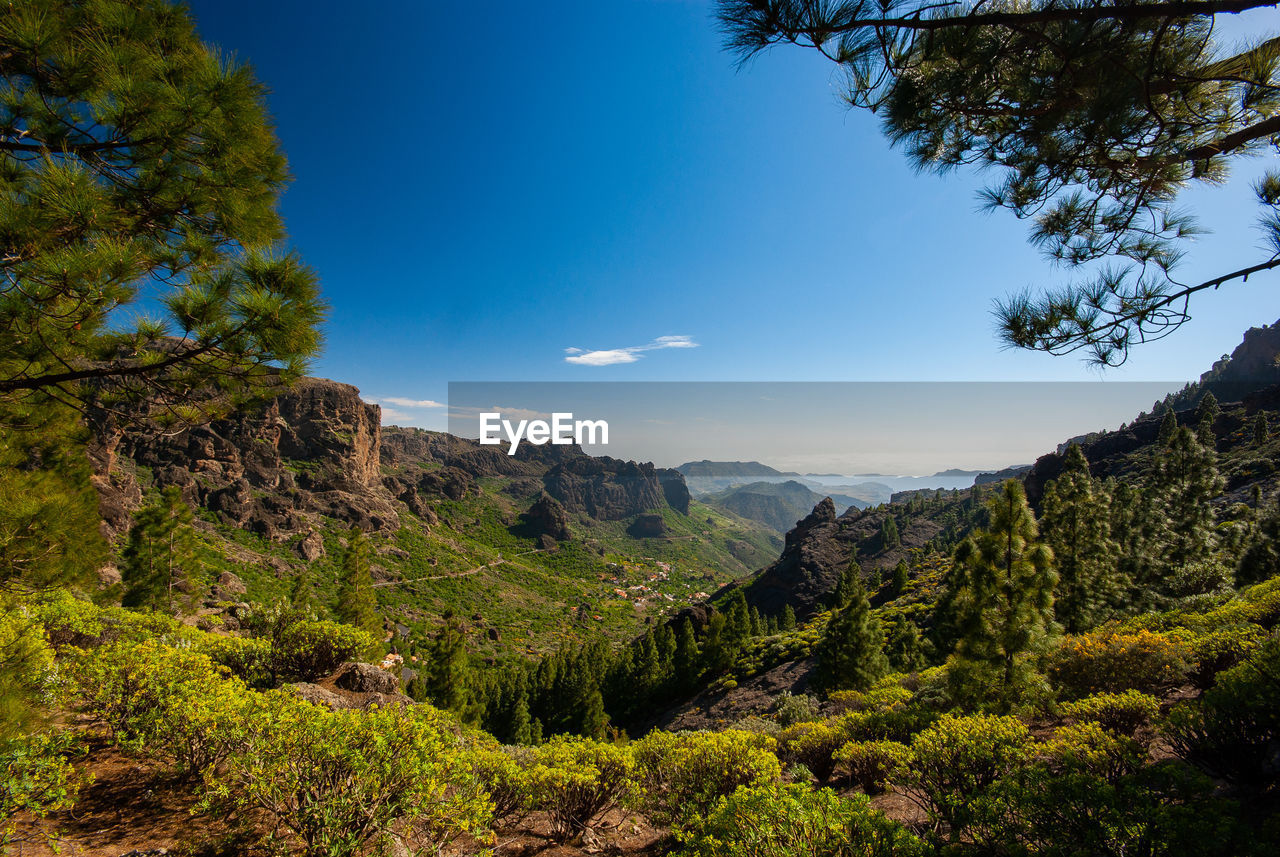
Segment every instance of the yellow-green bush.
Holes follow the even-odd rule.
[[[1189,672],[1189,676],[1194,684],[1202,690],[1211,687],[1218,674],[1242,662],[1257,649],[1268,636],[1268,631],[1259,625],[1247,623],[1222,627],[1187,635],[1184,639],[1189,651],[1193,665]]]
[[[948,713],[913,738],[904,780],[918,797],[933,820],[947,824],[955,840],[972,826],[993,824],[999,814],[999,802],[992,789],[1001,779],[1027,762],[1033,756],[1033,742],[1026,726],[1014,717],[987,715],[957,716]]]
[[[1089,773],[1107,782],[1113,783],[1138,769],[1145,759],[1145,753],[1137,742],[1130,738],[1115,734],[1097,722],[1085,721],[1057,729],[1052,738],[1040,746],[1040,756],[1056,768]]]
[[[40,710],[51,702],[54,679],[53,654],[46,643],[42,628],[27,610],[0,610],[0,741],[27,728],[40,717]]]
[[[315,621],[305,620],[292,623],[281,630],[273,646],[274,669],[279,674],[305,681],[312,681],[331,673],[341,664],[370,649],[375,642],[367,632],[351,626],[328,621]]]
[[[92,777],[76,771],[67,759],[71,741],[67,736],[41,733],[0,740],[0,853],[4,853],[15,834],[14,817],[21,812],[37,818],[45,818],[50,814],[73,806],[80,789],[92,781]]]
[[[1159,711],[1159,701],[1153,696],[1134,690],[1128,690],[1118,694],[1095,694],[1075,702],[1066,703],[1061,706],[1061,712],[1064,716],[1082,722],[1092,722],[1123,735],[1133,735],[1137,730],[1151,721]]]
[[[868,794],[877,794],[886,790],[890,782],[900,769],[907,764],[909,757],[908,747],[902,743],[891,741],[851,741],[840,747],[832,756],[838,770],[846,771],[851,781],[859,786]]]
[[[58,649],[69,647],[84,648],[114,642],[136,642],[153,641],[173,643],[192,632],[172,617],[159,613],[134,611],[119,607],[99,607],[87,601],[79,599],[64,591],[58,591],[44,596],[34,607],[36,617],[44,626],[51,645]]]
[[[527,809],[546,811],[550,817],[553,836],[562,842],[579,833],[595,818],[628,797],[634,789],[634,761],[628,749],[599,741],[558,736],[534,749],[525,773],[527,786]]]
[[[1048,671],[1052,683],[1070,697],[1081,697],[1103,692],[1116,693],[1131,689],[1153,692],[1176,685],[1184,679],[1190,664],[1190,653],[1183,642],[1169,635],[1142,630],[1127,634],[1107,629],[1086,634],[1066,637],[1050,656]]]
[[[781,767],[775,752],[776,742],[768,736],[744,731],[673,733],[655,730],[632,746],[643,807],[657,822],[680,824],[709,812],[717,800],[732,793],[740,786],[755,786],[774,782],[781,775]]]
[[[829,781],[835,766],[833,754],[851,738],[845,718],[834,718],[822,721],[800,723],[783,730],[778,735],[778,756],[787,767],[797,764],[804,765],[821,784]]]
[[[72,687],[84,709],[98,716],[111,730],[116,740],[125,748],[173,763],[180,769],[194,775],[222,761],[244,737],[236,727],[241,723],[242,711],[251,699],[249,689],[202,653],[151,643],[119,642],[86,653],[71,668]]]
[[[526,747],[504,747],[491,740],[478,740],[467,749],[467,760],[472,772],[488,796],[493,806],[494,819],[504,819],[520,810],[527,803],[528,785],[525,772],[530,752]]]
[[[924,857],[933,851],[903,827],[872,808],[864,795],[841,798],[828,789],[813,790],[804,785],[793,784],[743,787],[721,800],[710,814],[679,835],[683,845],[680,857]]]
[[[827,697],[836,712],[879,710],[888,710],[902,707],[912,699],[914,693],[900,684],[901,675],[892,675],[878,681],[869,689],[865,691],[847,690],[834,692]]]
[[[1280,639],[1270,639],[1245,661],[1219,675],[1217,682],[1197,700],[1183,703],[1170,712],[1164,727],[1174,747],[1182,757],[1254,794],[1274,793],[1280,783],[1276,760],[1280,752]]]
[[[433,853],[461,833],[480,833],[491,818],[492,807],[468,765],[461,738],[443,718],[426,706],[332,711],[303,702],[287,692],[277,690],[255,695],[255,704],[245,717],[243,739],[221,768],[205,770],[206,804],[264,811],[296,840],[301,852],[312,857],[344,857],[369,848],[384,854],[398,835],[413,848]]]
[[[207,634],[196,644],[196,649],[207,656],[216,664],[226,667],[232,675],[251,686],[259,688],[267,688],[275,684],[273,651],[270,640],[250,637],[246,638]]]

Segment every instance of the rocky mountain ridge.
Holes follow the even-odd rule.
[[[143,488],[178,486],[189,503],[213,513],[219,521],[279,542],[309,530],[319,515],[368,531],[395,532],[405,512],[434,524],[433,499],[457,499],[476,493],[481,479],[498,477],[509,480],[514,493],[536,499],[544,490],[570,513],[608,522],[667,507],[688,515],[690,495],[680,472],[645,464],[587,455],[578,446],[522,445],[515,454],[444,433],[380,426],[381,408],[363,401],[355,386],[309,377],[265,404],[208,423],[168,433],[103,424],[96,426],[92,452],[105,526],[116,536],[129,528],[131,512],[141,504]]]

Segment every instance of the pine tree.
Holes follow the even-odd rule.
[[[848,605],[858,590],[865,588],[863,583],[861,567],[855,558],[843,570],[830,599],[830,606],[832,610],[839,610]]]
[[[135,513],[133,526],[123,555],[122,580],[126,588],[123,600],[124,606],[163,609],[172,613],[184,593],[192,594],[198,573],[192,510],[183,498],[180,487],[170,486],[163,490],[157,502],[144,507]]]
[[[860,574],[850,574],[851,584],[847,602],[832,614],[817,648],[817,663],[814,674],[815,688],[827,691],[846,689],[865,690],[888,671],[888,661],[885,655],[883,631],[880,623],[871,610],[866,590]]]
[[[1199,441],[1212,449],[1216,443],[1216,435],[1214,429],[1214,424],[1222,411],[1214,394],[1210,391],[1205,393],[1198,406],[1195,415],[1197,425],[1196,434]]]
[[[880,533],[881,546],[883,550],[887,550],[897,547],[900,543],[900,537],[896,521],[893,515],[889,514],[883,521]]]
[[[891,590],[894,596],[897,597],[903,594],[909,584],[909,567],[905,559],[899,560],[894,569],[891,584]]]
[[[1157,504],[1158,556],[1167,569],[1177,569],[1210,559],[1217,546],[1213,531],[1214,519],[1211,501],[1223,491],[1225,484],[1217,469],[1215,453],[1212,448],[1201,443],[1187,427],[1181,427],[1163,454],[1157,459],[1152,473],[1150,489]]]
[[[1196,295],[1280,266],[1279,174],[1270,172],[1254,186],[1267,245],[1257,259],[1229,263],[1218,276],[1196,283],[1173,272],[1200,227],[1178,204],[1178,194],[1191,184],[1222,182],[1232,164],[1272,147],[1280,104],[1274,33],[1256,32],[1247,42],[1226,48],[1215,32],[1216,16],[1274,4],[1269,0],[1188,4],[1169,0],[1134,3],[1106,0],[937,3],[927,0],[870,3],[797,0],[719,0],[717,12],[729,46],[744,61],[783,43],[811,47],[838,64],[844,75],[842,93],[852,106],[876,111],[891,142],[901,147],[917,168],[945,172],[968,164],[995,176],[981,194],[986,208],[1003,208],[1032,225],[1030,239],[1052,262],[1088,268],[1089,278],[1034,296],[1023,292],[996,303],[1002,337],[1009,345],[1061,354],[1084,350],[1090,360],[1107,366],[1123,362],[1132,346],[1164,337],[1188,319],[1187,303]]]
[[[108,548],[100,529],[99,497],[90,480],[92,473],[86,449],[87,432],[74,410],[46,397],[33,395],[16,402],[0,402],[0,601],[9,595],[84,586],[94,579],[94,573],[108,562]]]
[[[466,646],[465,628],[460,620],[450,613],[445,613],[444,622],[431,643],[422,667],[421,699],[457,714],[465,720],[474,720],[475,714],[471,684],[471,668]]]
[[[1236,581],[1238,585],[1251,585],[1280,575],[1280,503],[1274,503],[1258,515],[1257,524],[1251,539],[1240,559],[1236,572]]]
[[[530,717],[527,685],[522,682],[519,686],[511,709],[508,733],[510,743],[521,745],[527,745],[533,743],[533,724]]]
[[[1167,446],[1172,439],[1178,428],[1178,423],[1177,418],[1172,408],[1166,407],[1159,429],[1157,439],[1158,445],[1162,447]]]
[[[289,603],[292,608],[301,611],[308,609],[312,601],[312,595],[308,568],[302,567],[295,572],[290,591]]]
[[[680,693],[687,693],[695,689],[701,669],[700,654],[692,622],[686,617],[681,623],[677,638],[673,664],[674,675],[677,688]]]
[[[377,612],[377,602],[370,571],[370,553],[368,539],[360,529],[353,527],[348,536],[348,544],[344,552],[341,566],[335,613],[340,621],[365,630],[374,635],[375,639],[382,640],[383,626]]]
[[[1090,475],[1088,462],[1078,444],[1071,444],[1066,452],[1062,474],[1047,485],[1042,502],[1041,530],[1044,542],[1053,552],[1059,578],[1054,603],[1056,620],[1071,634],[1091,629],[1106,617],[1109,611],[1119,605],[1128,588],[1118,574],[1120,548],[1111,538],[1110,500],[1101,484]]]
[[[790,604],[786,604],[783,609],[782,616],[779,625],[781,631],[790,631],[796,627],[797,620],[794,610]]]
[[[1053,592],[1058,578],[1052,567],[1053,552],[1038,540],[1038,530],[1020,481],[1008,480],[988,505],[990,522],[986,530],[979,530],[959,544],[955,554],[954,581],[959,636],[950,673],[957,697],[980,698],[988,694],[987,682],[995,684],[996,700],[1007,701],[1023,681],[1027,667],[1023,656],[1041,651],[1059,629],[1053,619]]]
[[[583,694],[579,702],[580,716],[578,734],[599,740],[604,738],[609,724],[609,719],[605,711],[602,695],[598,687],[590,686]]]
[[[277,251],[284,231],[276,203],[289,175],[252,72],[201,41],[185,8],[160,0],[28,0],[6,11],[0,34],[0,126],[5,128],[0,164],[6,190],[0,197],[0,279],[7,285],[0,306],[0,400],[13,401],[36,389],[126,415],[121,401],[146,402],[153,417],[183,420],[235,406],[251,393],[301,376],[320,345],[319,326],[324,314],[314,275],[294,257]]]
[[[925,666],[919,630],[914,622],[898,614],[889,626],[885,649],[892,669],[899,672],[916,672]]]
[[[736,649],[749,637],[751,632],[749,610],[743,590],[739,587],[734,592],[724,610],[726,615],[725,640],[727,646]]]
[[[735,652],[727,646],[724,639],[726,623],[725,614],[718,612],[713,612],[708,619],[701,646],[706,671],[712,676],[717,676],[721,674],[731,666]]]
[[[1259,412],[1255,417],[1253,425],[1253,436],[1254,444],[1260,446],[1265,444],[1269,437],[1269,428],[1265,412]]]

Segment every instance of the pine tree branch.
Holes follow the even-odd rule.
[[[924,17],[925,13],[934,10],[936,6],[922,8],[904,16],[879,18],[861,18],[862,3],[855,7],[848,19],[842,22],[831,20],[812,22],[806,27],[803,22],[784,19],[773,7],[773,3],[749,1],[745,3],[722,2],[720,16],[731,30],[746,15],[754,14],[765,18],[775,38],[793,41],[800,36],[810,36],[816,42],[825,42],[833,36],[873,28],[929,32],[955,28],[990,26],[1016,28],[1057,22],[1094,23],[1106,20],[1129,22],[1153,18],[1174,18],[1239,13],[1253,9],[1278,6],[1277,0],[1173,0],[1165,2],[1067,7],[1054,6],[1027,12],[985,12]]]
[[[1273,116],[1263,121],[1239,130],[1212,143],[1202,145],[1183,153],[1180,157],[1181,161],[1191,162],[1203,160],[1232,151],[1247,143],[1266,137],[1280,134],[1280,116]]]

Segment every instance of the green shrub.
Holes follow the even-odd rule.
[[[996,824],[1001,813],[1000,803],[993,787],[1004,777],[1030,759],[1033,752],[1032,739],[1025,725],[1015,718],[989,715],[958,716],[946,714],[913,738],[904,782],[909,785],[935,823],[945,823],[949,828],[954,842],[971,827]]]
[[[216,664],[226,667],[232,675],[254,688],[268,688],[275,684],[273,655],[271,643],[266,639],[233,637],[209,634],[196,646],[197,650],[206,655]]]
[[[1078,701],[1061,705],[1061,711],[1064,716],[1082,722],[1094,722],[1120,734],[1130,736],[1153,719],[1159,711],[1159,700],[1152,696],[1135,690],[1128,690],[1118,694],[1095,694]]]
[[[909,751],[906,745],[891,741],[852,741],[843,745],[832,756],[838,768],[846,770],[851,781],[860,787],[868,794],[877,794],[886,790],[891,780],[908,761]]]
[[[590,739],[577,739],[558,736],[531,752],[531,762],[526,771],[528,809],[546,811],[550,817],[553,837],[562,842],[580,833],[591,821],[630,795],[635,785],[633,777],[634,763],[629,750]]]
[[[1147,758],[1143,748],[1133,739],[1116,734],[1097,722],[1085,721],[1057,729],[1052,738],[1040,747],[1040,757],[1056,770],[1086,772],[1112,784],[1138,769]]]
[[[44,626],[51,645],[58,649],[70,647],[83,648],[114,642],[136,642],[153,641],[174,643],[190,631],[173,617],[153,612],[134,611],[119,607],[100,608],[90,602],[78,599],[63,590],[45,595],[35,608],[37,618]]]
[[[900,684],[901,675],[892,675],[878,681],[869,689],[865,691],[847,690],[834,692],[829,695],[828,700],[834,711],[842,713],[848,711],[873,711],[897,709],[906,705],[913,698],[913,692]]]
[[[155,642],[116,642],[85,653],[70,666],[70,688],[84,709],[98,717],[110,730],[115,740],[125,746],[139,749],[158,737],[163,737],[170,711],[182,697],[200,694],[211,684],[221,679],[221,670],[205,655],[188,650],[180,650]]]
[[[1193,664],[1189,676],[1198,689],[1204,690],[1212,686],[1218,674],[1240,663],[1256,650],[1268,634],[1261,626],[1250,623],[1219,628],[1190,636],[1187,642]]]
[[[800,723],[783,730],[778,735],[778,757],[784,764],[791,765],[799,764],[805,766],[821,784],[829,781],[836,765],[833,754],[851,738],[845,718],[836,718],[823,721]]]
[[[800,723],[813,721],[819,718],[818,707],[816,699],[806,694],[794,695],[787,691],[782,691],[775,700],[774,710],[779,724],[785,728]]]
[[[672,733],[655,730],[632,746],[643,806],[655,821],[665,824],[682,824],[694,817],[705,816],[719,799],[733,793],[738,787],[764,785],[778,780],[782,768],[774,751],[777,742],[768,736],[743,731]]]
[[[479,741],[467,750],[467,761],[473,774],[483,788],[493,806],[494,819],[503,819],[514,814],[524,806],[527,801],[528,786],[524,768],[528,765],[529,751],[523,747],[505,747],[491,741]]]
[[[479,833],[490,820],[492,807],[469,767],[462,742],[439,712],[424,706],[331,711],[302,701],[284,691],[263,692],[245,719],[245,739],[220,771],[206,770],[204,807],[224,806],[262,811],[294,838],[307,857],[346,857],[370,847],[383,854],[393,845],[393,832],[412,848],[434,853],[460,833]]]
[[[122,747],[137,752],[145,749],[150,756],[175,764],[179,769],[193,775],[218,764],[243,741],[242,719],[244,708],[254,699],[242,681],[228,676],[204,654],[151,643],[115,643],[95,650],[79,660],[72,669],[73,684],[85,709],[102,718]]]
[[[14,839],[16,828],[14,817],[21,812],[38,819],[46,818],[50,813],[66,810],[74,805],[80,789],[92,781],[92,776],[78,773],[66,759],[72,740],[67,736],[39,733],[0,740],[0,853],[7,853],[6,846]]]
[[[277,674],[303,681],[312,681],[330,674],[342,663],[353,659],[372,648],[374,641],[367,632],[351,626],[328,621],[315,621],[305,620],[292,623],[280,631],[272,649],[273,669]]]
[[[42,710],[53,701],[54,669],[53,654],[46,642],[43,630],[27,610],[6,610],[0,607],[0,741],[24,731],[40,719]]]
[[[1180,763],[1168,761],[1140,768],[1111,781],[1083,769],[1042,763],[1029,766],[1004,782],[1001,793],[1008,809],[1009,823],[984,845],[989,852],[1011,854],[1030,853],[1043,857],[1132,857],[1231,857],[1267,853],[1262,849],[1253,850],[1250,833],[1233,819],[1236,807],[1213,796],[1213,783]]]
[[[1183,643],[1167,635],[1144,630],[1126,634],[1110,629],[1064,638],[1059,648],[1050,655],[1048,672],[1053,684],[1072,697],[1081,697],[1099,693],[1117,693],[1131,689],[1154,692],[1176,685],[1183,680],[1189,667],[1190,653]]]
[[[793,784],[743,787],[721,800],[710,814],[679,835],[683,845],[680,857],[924,857],[932,852],[926,845],[897,823],[872,808],[864,795],[842,798],[828,789],[813,790],[804,785]]]
[[[1182,704],[1172,711],[1165,725],[1171,742],[1182,757],[1242,787],[1261,793],[1275,791],[1280,778],[1280,701],[1280,640],[1271,639],[1246,661],[1220,674],[1217,683],[1203,694],[1200,700]]]

